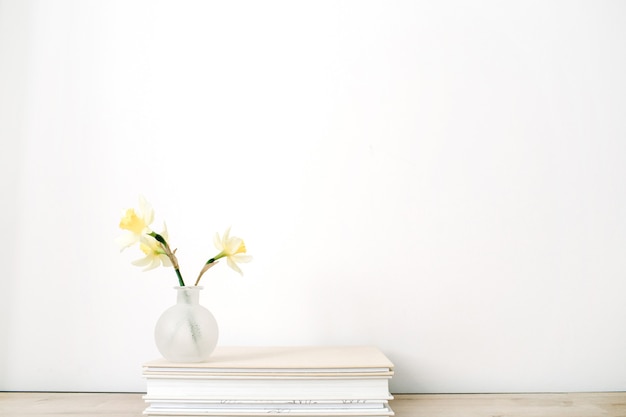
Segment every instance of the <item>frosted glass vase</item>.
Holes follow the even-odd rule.
[[[199,294],[203,287],[195,286],[173,287],[177,292],[177,300],[176,304],[164,311],[157,322],[155,329],[155,341],[158,349],[165,359],[172,362],[199,362],[206,361],[214,350],[217,344],[219,331],[217,323],[211,312],[199,303]]]

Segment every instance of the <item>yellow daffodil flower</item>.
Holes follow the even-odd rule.
[[[151,206],[143,196],[139,196],[139,207],[137,211],[132,208],[128,209],[124,212],[121,220],[119,226],[123,230],[123,234],[116,239],[117,244],[121,247],[121,251],[136,243],[140,242],[143,236],[150,233],[151,231],[149,227],[154,218],[154,212]]]
[[[122,250],[137,243],[141,251],[145,254],[143,258],[133,261],[132,264],[140,267],[144,267],[144,271],[152,270],[160,266],[171,267],[175,270],[180,287],[185,286],[179,267],[175,249],[170,247],[167,229],[165,225],[162,233],[156,233],[149,227],[154,219],[154,212],[151,205],[144,197],[140,195],[138,209],[130,208],[123,213],[119,226],[124,233],[115,240]],[[229,227],[222,236],[216,234],[214,240],[215,245],[219,252],[216,256],[208,260],[203,266],[195,282],[197,286],[204,273],[217,264],[219,259],[226,258],[230,268],[243,275],[238,263],[250,262],[253,258],[247,254],[247,249],[242,238],[231,236]]]
[[[246,247],[244,242],[241,238],[235,237],[230,237],[230,228],[228,228],[220,239],[219,233],[216,233],[214,240],[215,247],[221,252],[212,259],[215,261],[226,256],[227,260],[227,264],[234,270],[242,275],[244,274],[236,263],[244,263],[252,261],[252,257],[246,254]]]
[[[161,265],[168,267],[173,265],[168,255],[166,250],[160,242],[152,236],[145,235],[141,237],[139,246],[146,256],[143,258],[132,262],[133,265],[144,267],[143,271],[147,271],[156,268]],[[166,240],[169,238],[165,224],[164,229],[160,235]]]

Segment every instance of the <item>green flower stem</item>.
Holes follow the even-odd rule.
[[[180,286],[183,287],[185,286],[185,284],[183,280],[182,276],[179,269],[177,268],[175,268],[175,272],[176,272],[179,283]]]
[[[155,232],[152,232],[148,234],[156,239],[160,243],[171,262],[174,268],[177,275],[178,280],[181,287],[185,286],[185,284],[179,269],[178,261],[175,255],[175,249],[173,252],[170,248],[166,240],[159,234]]]

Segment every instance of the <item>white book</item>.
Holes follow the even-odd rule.
[[[144,400],[151,408],[158,409],[212,409],[235,410],[245,409],[266,410],[274,410],[278,409],[285,410],[343,409],[382,409],[388,406],[388,400],[338,400],[334,401],[322,400],[210,400],[199,398],[175,399],[144,396]]]
[[[323,374],[339,374],[350,373],[354,374],[373,373],[392,374],[394,364],[378,349],[371,346],[311,346],[289,347],[224,347],[218,346],[207,362],[193,363],[174,363],[161,359],[153,360],[144,364],[144,375],[168,373],[231,374],[253,374],[257,373],[268,374],[304,374],[308,375]]]
[[[229,371],[225,370],[221,370],[217,372],[206,372],[198,369],[182,370],[177,368],[169,370],[144,370],[143,375],[146,379],[155,377],[182,378],[190,377],[197,378],[219,378],[221,377],[255,379],[278,378],[287,379],[318,378],[352,378],[375,377],[392,377],[394,373],[390,370],[382,371],[337,371],[331,370],[324,372],[316,370],[310,371],[303,370],[293,371],[276,371],[272,370],[248,372],[237,370]]]
[[[278,409],[269,411],[265,410],[245,409],[229,412],[222,410],[206,410],[178,409],[164,410],[149,408],[143,411],[143,415],[165,417],[178,416],[200,416],[223,417],[250,417],[273,416],[286,415],[284,414],[295,415],[301,417],[388,417],[394,415],[393,411],[388,408],[377,410],[352,410],[348,409],[326,410],[288,411]]]
[[[387,401],[393,398],[389,391],[389,381],[393,374],[393,363],[377,348],[369,346],[309,346],[305,347],[218,347],[207,362],[195,363],[172,363],[160,358],[144,364],[143,375],[146,380],[147,390],[144,399],[148,405],[144,413],[149,416],[200,416],[225,417],[293,414],[303,417],[385,417],[394,415]]]
[[[390,399],[388,378],[340,378],[291,379],[287,378],[273,379],[223,378],[155,378],[147,379],[147,395],[175,398],[198,397],[214,400],[230,400],[245,399],[274,400],[283,399],[306,400],[310,399],[349,400],[371,399],[382,400]]]

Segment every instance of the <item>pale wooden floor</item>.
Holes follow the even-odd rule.
[[[626,393],[573,393],[571,394],[478,394],[396,395],[391,405],[397,417],[626,417]],[[95,416],[140,417],[145,406],[141,394],[45,393],[26,393],[0,392],[0,417],[79,416]]]

